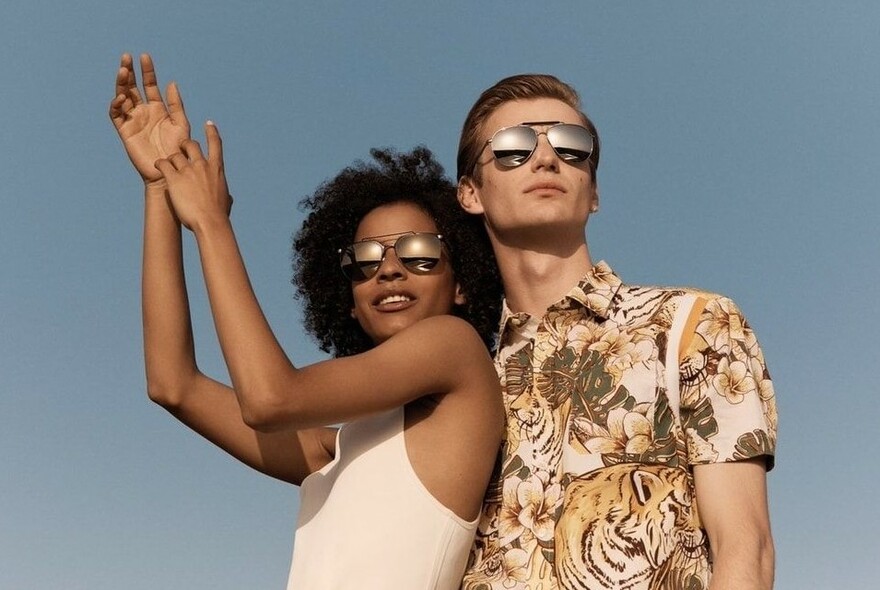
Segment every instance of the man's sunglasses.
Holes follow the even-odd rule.
[[[384,259],[388,249],[394,248],[397,258],[408,271],[416,273],[427,273],[437,265],[441,257],[443,236],[438,234],[410,232],[397,238],[392,244],[386,245],[374,239],[359,241],[339,250],[341,270],[350,281],[363,281],[371,278],[376,274]]]
[[[519,125],[498,129],[486,143],[490,145],[496,161],[504,167],[516,167],[525,163],[536,150],[539,136],[546,135],[548,141],[560,159],[570,162],[584,162],[590,157],[594,148],[594,139],[589,130],[583,126],[553,121],[546,122],[525,122]],[[533,126],[549,126],[546,131],[538,132]]]

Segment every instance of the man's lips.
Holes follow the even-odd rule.
[[[526,193],[542,191],[555,191],[559,192],[564,193],[566,192],[565,188],[561,185],[557,183],[550,181],[539,181],[528,186],[525,191]]]

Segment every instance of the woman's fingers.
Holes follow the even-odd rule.
[[[110,102],[109,115],[114,125],[118,130],[125,121],[125,112],[123,109],[123,105],[126,99],[125,95],[119,94]]]
[[[188,134],[190,127],[185,111],[183,101],[176,83],[171,81],[166,88],[167,106],[170,117],[174,123],[186,129]]]
[[[137,85],[137,81],[133,61],[133,60],[129,54],[126,67],[127,73],[127,79],[126,83],[127,93],[132,99],[135,105],[138,105],[143,103],[142,97]]]
[[[189,158],[182,153],[175,153],[168,157],[167,159],[173,167],[178,172],[184,168],[189,164]]]
[[[124,56],[120,66],[117,71],[115,82],[115,95],[126,94],[130,91],[129,78],[129,74],[130,70],[125,66],[125,61]]]
[[[154,163],[154,167],[167,179],[170,174],[176,173],[176,169],[168,159],[159,159]]]
[[[180,144],[180,152],[171,155],[164,159],[157,160],[155,166],[164,175],[168,172],[180,172],[189,165],[207,161],[198,142],[190,138],[183,140]],[[216,127],[212,122],[208,122],[205,129],[208,143],[208,161],[219,164],[219,169],[222,175],[222,141]],[[115,98],[114,104],[117,102]]]
[[[140,57],[140,61],[145,95],[148,102],[162,102],[162,98],[158,87],[157,78],[152,60],[149,54],[143,53]]]
[[[207,121],[205,127],[205,131],[208,149],[208,160],[219,164],[221,170],[223,167],[223,157],[222,140],[220,136],[219,131],[213,121]]]
[[[120,66],[117,72],[115,90],[115,95],[123,94],[130,95],[133,101],[138,104],[142,101],[137,87],[135,74],[131,55],[126,53],[122,55],[120,62]]]
[[[124,123],[129,112],[141,103],[141,97],[136,85],[136,79],[133,68],[132,59],[129,54],[123,54],[120,63],[120,67],[117,72],[115,83],[115,95],[110,104],[109,115],[115,126],[118,128]]]
[[[199,143],[192,139],[185,139],[180,146],[182,152],[190,161],[195,162],[204,159]]]

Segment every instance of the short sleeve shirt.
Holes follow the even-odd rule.
[[[485,502],[476,541],[462,586],[466,590],[529,588],[533,590],[629,588],[635,590],[706,589],[711,573],[707,535],[700,524],[691,466],[764,457],[772,469],[777,420],[774,392],[756,337],[736,305],[728,298],[689,289],[628,286],[622,283],[608,265],[601,261],[560,301],[539,318],[503,311],[497,360],[507,417],[507,437]]]

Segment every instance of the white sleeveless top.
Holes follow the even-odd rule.
[[[459,588],[478,521],[466,522],[432,496],[416,475],[407,456],[404,438],[404,408],[396,409],[347,424],[337,434],[335,459],[322,469],[308,476],[302,483],[300,509],[287,590],[343,590],[455,590]]]

